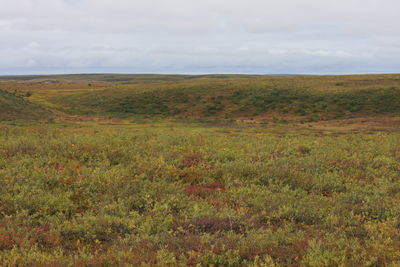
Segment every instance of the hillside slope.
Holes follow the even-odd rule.
[[[37,104],[27,101],[23,97],[17,96],[13,94],[6,91],[0,90],[0,121],[22,120],[31,121],[38,121],[45,120],[49,119],[52,115],[50,111],[44,108]]]
[[[364,76],[352,77],[326,77],[273,77],[212,79],[167,83],[154,83],[123,85],[115,85],[108,89],[54,97],[52,101],[61,106],[66,111],[79,114],[104,114],[121,117],[170,117],[234,119],[241,118],[276,118],[310,121],[349,118],[380,115],[400,115],[400,78],[389,76],[384,79],[375,77]]]

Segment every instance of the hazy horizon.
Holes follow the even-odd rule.
[[[400,74],[400,72],[381,72],[359,73],[313,73],[306,74],[304,73],[241,73],[237,72],[227,73],[222,72],[222,73],[217,72],[213,73],[166,73],[159,73],[145,72],[141,73],[139,72],[135,73],[123,72],[80,72],[50,73],[34,73],[4,74],[0,73],[0,77],[26,76],[52,76],[75,75],[183,75],[181,76],[190,75],[196,76],[209,75],[244,75],[275,76],[340,76],[363,75],[395,75]]]

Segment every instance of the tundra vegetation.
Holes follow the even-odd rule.
[[[171,75],[77,75],[61,76],[0,77],[0,230],[0,265],[5,266],[397,266],[400,261],[400,75],[280,77],[231,75],[188,76]]]

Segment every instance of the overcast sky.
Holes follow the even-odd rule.
[[[29,0],[0,0],[0,75],[19,74],[112,72],[127,73],[241,73],[287,74],[400,73],[400,0],[337,0],[333,1],[313,0]]]

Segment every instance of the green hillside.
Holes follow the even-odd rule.
[[[46,120],[51,117],[51,112],[41,106],[26,100],[22,96],[17,96],[11,93],[6,91],[0,90],[0,121],[22,120],[29,121],[33,121]]]
[[[61,106],[65,111],[78,114],[106,114],[119,117],[173,117],[230,119],[243,118],[266,118],[274,116],[308,121],[338,119],[364,116],[385,115],[400,115],[400,84],[398,78],[378,79],[374,77],[368,80],[368,76],[351,77],[314,77],[282,77],[220,78],[207,78],[190,81],[120,85],[112,85],[109,89],[54,97],[52,101]]]

